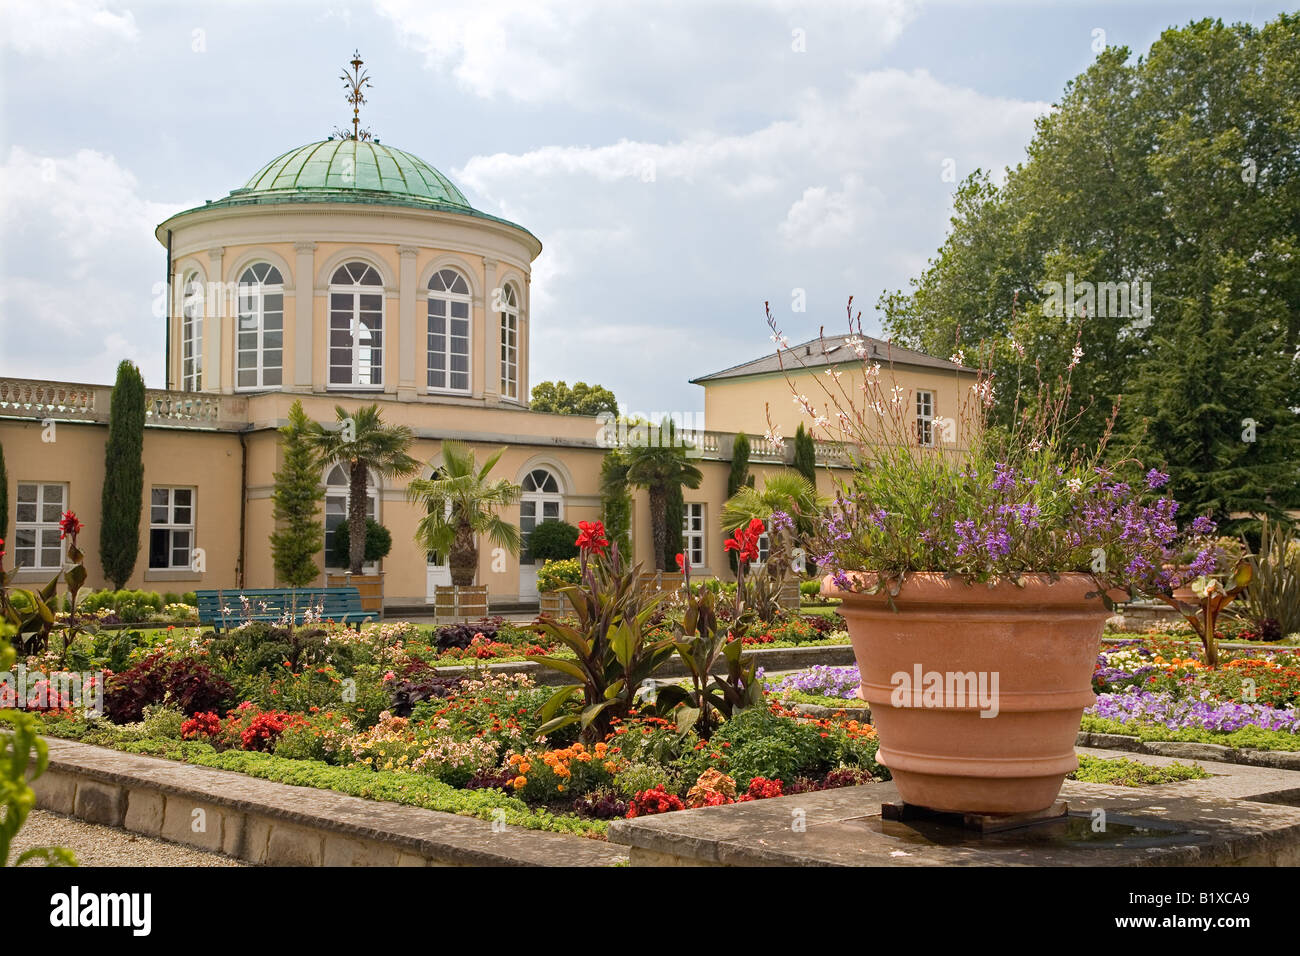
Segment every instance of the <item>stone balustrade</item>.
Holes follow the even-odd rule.
[[[110,413],[112,386],[7,378],[0,378],[0,416],[33,419],[73,420],[107,423]],[[146,426],[232,430],[246,427],[246,400],[241,397],[147,389],[145,395]]]

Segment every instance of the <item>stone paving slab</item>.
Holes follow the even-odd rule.
[[[890,782],[613,822],[609,840],[629,846],[632,865],[831,866],[943,866],[966,865],[1061,866],[1300,865],[1300,786],[1300,772],[1206,762],[1211,778],[1136,788],[1066,781],[1061,797],[1070,804],[1071,816],[1066,822],[982,836],[933,824],[886,821],[880,817],[880,804],[900,799]],[[1098,757],[1134,756],[1129,752],[1085,750]],[[1105,830],[1094,831],[1094,811],[1105,812]],[[1143,756],[1141,762],[1164,765],[1175,759]]]
[[[260,779],[234,772],[141,755],[55,738],[45,738],[50,750],[49,770],[33,783],[39,807],[94,823],[118,827],[266,865],[338,865],[611,866],[627,860],[626,850],[603,841],[512,826],[494,829],[491,821]]]

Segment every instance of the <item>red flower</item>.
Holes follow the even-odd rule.
[[[759,554],[759,538],[766,531],[763,523],[760,519],[754,518],[747,528],[736,528],[731,538],[724,543],[724,551],[737,551],[739,560],[744,564],[757,559]]]
[[[580,533],[574,544],[581,549],[591,551],[597,554],[603,554],[609,543],[605,536],[606,533],[602,521],[589,522],[583,521],[579,523]]]
[[[62,514],[59,524],[61,539],[70,535],[75,536],[85,527],[77,518],[73,511],[67,511]]]
[[[685,570],[687,563],[683,553],[676,553],[676,562],[679,570]]]

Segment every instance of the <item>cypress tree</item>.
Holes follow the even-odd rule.
[[[798,427],[794,439],[794,454],[793,465],[794,469],[815,484],[816,480],[816,453],[814,440],[801,423]]]
[[[140,522],[144,483],[143,442],[145,418],[145,385],[139,369],[129,360],[123,360],[119,365],[111,400],[109,430],[105,448],[105,474],[102,492],[99,555],[106,579],[117,589],[123,589],[134,570],[140,546]]]
[[[747,435],[742,431],[737,434],[733,440],[730,471],[728,476],[727,495],[728,500],[744,487],[753,485],[753,477],[749,471],[749,462],[751,446]],[[737,571],[737,561],[736,552],[730,551],[726,553],[733,574]]]
[[[295,401],[289,412],[289,424],[281,428],[283,457],[281,469],[274,474],[273,513],[278,528],[270,535],[276,581],[293,587],[306,587],[315,581],[320,572],[314,557],[324,546],[323,523],[317,518],[324,495],[315,453],[307,438],[310,422],[300,401]]]
[[[665,521],[666,529],[665,548],[661,567],[666,570],[677,570],[676,555],[683,552],[683,526],[685,510],[683,487],[681,483],[672,483],[667,487],[665,497]]]

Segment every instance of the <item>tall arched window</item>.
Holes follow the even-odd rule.
[[[500,392],[503,397],[515,399],[519,398],[518,337],[518,299],[513,285],[508,284],[501,289],[500,304]]]
[[[562,516],[563,495],[555,475],[546,468],[539,467],[531,470],[521,482],[523,492],[520,509],[520,529],[523,547],[520,563],[529,564],[533,560],[527,549],[528,542],[531,532],[537,525],[549,520],[560,520]]]
[[[380,388],[383,383],[383,284],[379,273],[366,263],[355,261],[341,266],[332,277],[330,287],[329,386],[337,388]]]
[[[202,387],[202,349],[204,298],[204,289],[198,273],[191,273],[185,278],[182,288],[181,315],[181,391],[199,392]]]
[[[469,392],[471,387],[470,362],[470,318],[471,296],[467,281],[461,274],[451,269],[442,269],[431,277],[428,288],[427,384],[429,391]]]
[[[350,496],[349,470],[341,463],[331,469],[326,477],[325,516],[325,563],[327,567],[333,567],[333,553],[336,532],[340,524],[347,519]],[[367,517],[378,521],[378,496],[372,475],[367,478]]]
[[[283,345],[283,279],[279,271],[268,263],[256,263],[243,272],[238,285],[238,322],[236,330],[236,387],[246,389],[278,387],[282,384]]]

